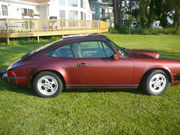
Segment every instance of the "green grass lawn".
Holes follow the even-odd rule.
[[[135,134],[140,135],[180,135],[180,86],[169,87],[167,91],[162,96],[148,96],[138,90],[109,90],[105,91],[101,90],[79,90],[63,91],[58,97],[49,99],[40,98],[35,95],[31,89],[13,86],[9,85],[0,79],[0,135],[5,135],[9,134],[16,135],[26,134],[29,135],[33,134],[54,135],[58,134],[62,135],[66,134],[69,135],[73,134],[82,135],[80,134],[89,135],[113,135],[126,134],[131,135]],[[159,51],[161,55],[161,58],[174,59],[180,60],[180,36],[167,36],[165,35],[161,36],[137,35],[112,35],[106,34],[108,37],[121,46],[132,49],[146,49]],[[48,40],[41,40],[41,44],[34,41],[28,41],[18,42],[18,44],[14,46],[0,45],[0,70],[6,69],[11,63],[15,61],[23,55],[49,42]]]

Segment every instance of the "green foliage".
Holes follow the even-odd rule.
[[[141,34],[148,35],[158,35],[160,34],[173,35],[171,34],[175,35],[176,33],[176,28],[172,28],[174,27],[170,28],[158,29],[145,29],[135,28],[131,28],[131,34],[138,34],[143,35]],[[116,33],[124,34],[128,34],[129,32],[129,28],[125,26],[122,27],[120,27],[117,31],[116,29],[112,29],[111,28],[110,33],[114,34],[113,33],[115,34]]]
[[[149,33],[156,34],[176,34],[176,29],[174,28],[166,28],[164,29],[152,29],[148,30],[151,32]]]
[[[148,96],[138,90],[64,90],[58,97],[50,99],[38,98],[33,92],[33,91],[27,88],[13,86],[8,84],[1,80],[0,81],[0,134],[3,135],[79,135],[154,135],[180,135],[180,126],[179,128],[180,120],[180,86],[169,87],[165,94],[158,96]],[[132,49],[146,49],[159,51],[162,58],[173,59],[180,60],[180,36],[175,36],[131,35],[107,34],[108,37],[121,46]],[[6,69],[10,64],[18,59],[23,55],[49,42],[49,39],[41,39],[40,43],[35,42],[23,41],[20,45],[14,46],[0,45],[0,69]]]
[[[22,38],[14,39],[10,39],[10,46],[26,45],[36,44],[40,44],[54,41],[61,39],[61,37],[59,36],[54,36],[50,37],[44,37],[40,38],[40,42],[42,43],[38,43],[37,38]],[[0,45],[7,45],[5,42],[7,41],[2,41],[1,40]]]
[[[55,41],[61,39],[61,37],[59,36],[54,36],[50,37],[50,39],[51,41]]]
[[[19,45],[18,41],[14,40],[12,40],[11,42],[10,40],[10,45],[15,46]]]
[[[123,16],[123,15],[127,15],[127,14],[136,18],[138,25],[138,27],[144,29],[148,29],[152,28],[152,25],[155,20],[160,20],[160,25],[164,28],[173,27],[171,26],[175,27],[180,25],[180,0],[127,0],[114,0],[112,1],[115,8],[114,7],[114,12],[115,16],[114,19],[116,20],[115,23],[115,27],[119,32],[119,26],[127,25],[122,22]],[[169,24],[167,17],[171,18],[173,20],[173,24]],[[130,17],[127,21],[129,22],[131,19]],[[179,31],[178,28],[177,31],[178,32]],[[104,0],[107,1],[109,0]],[[127,32],[122,32],[125,33]]]
[[[178,25],[176,29],[176,34],[180,35],[180,25]]]

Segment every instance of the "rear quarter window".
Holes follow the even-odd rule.
[[[64,58],[73,58],[74,56],[70,45],[65,45],[67,46],[63,46],[50,51],[47,53],[47,56],[51,57]]]

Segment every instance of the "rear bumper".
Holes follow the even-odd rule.
[[[12,84],[16,84],[16,77],[12,77],[8,76],[7,72],[1,72],[0,74],[0,78],[7,82]]]
[[[4,72],[0,72],[0,79],[2,79],[4,73],[6,73],[5,70]]]

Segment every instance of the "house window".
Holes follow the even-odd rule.
[[[84,13],[84,20],[86,20],[86,13]]]
[[[28,14],[28,9],[26,8],[22,8],[22,14]]]
[[[61,5],[65,5],[65,0],[59,0],[59,4]]]
[[[31,9],[28,9],[28,13],[29,15],[33,15],[34,13],[35,12]]]
[[[78,11],[69,11],[69,19],[72,20],[78,20]]]
[[[81,20],[83,20],[83,12],[81,12]]]
[[[22,14],[25,15],[33,15],[34,14],[34,10],[25,8],[22,8]]]
[[[95,8],[95,13],[98,14],[98,8]]]
[[[65,10],[60,10],[60,19],[65,19]]]
[[[81,8],[85,7],[84,6],[83,0],[80,0]]]
[[[77,7],[78,5],[78,0],[68,0],[68,5],[73,7]]]
[[[8,7],[9,6],[5,5],[0,6],[2,7],[2,15],[4,16],[8,16]]]
[[[102,9],[102,16],[104,19],[105,15],[105,9]]]

